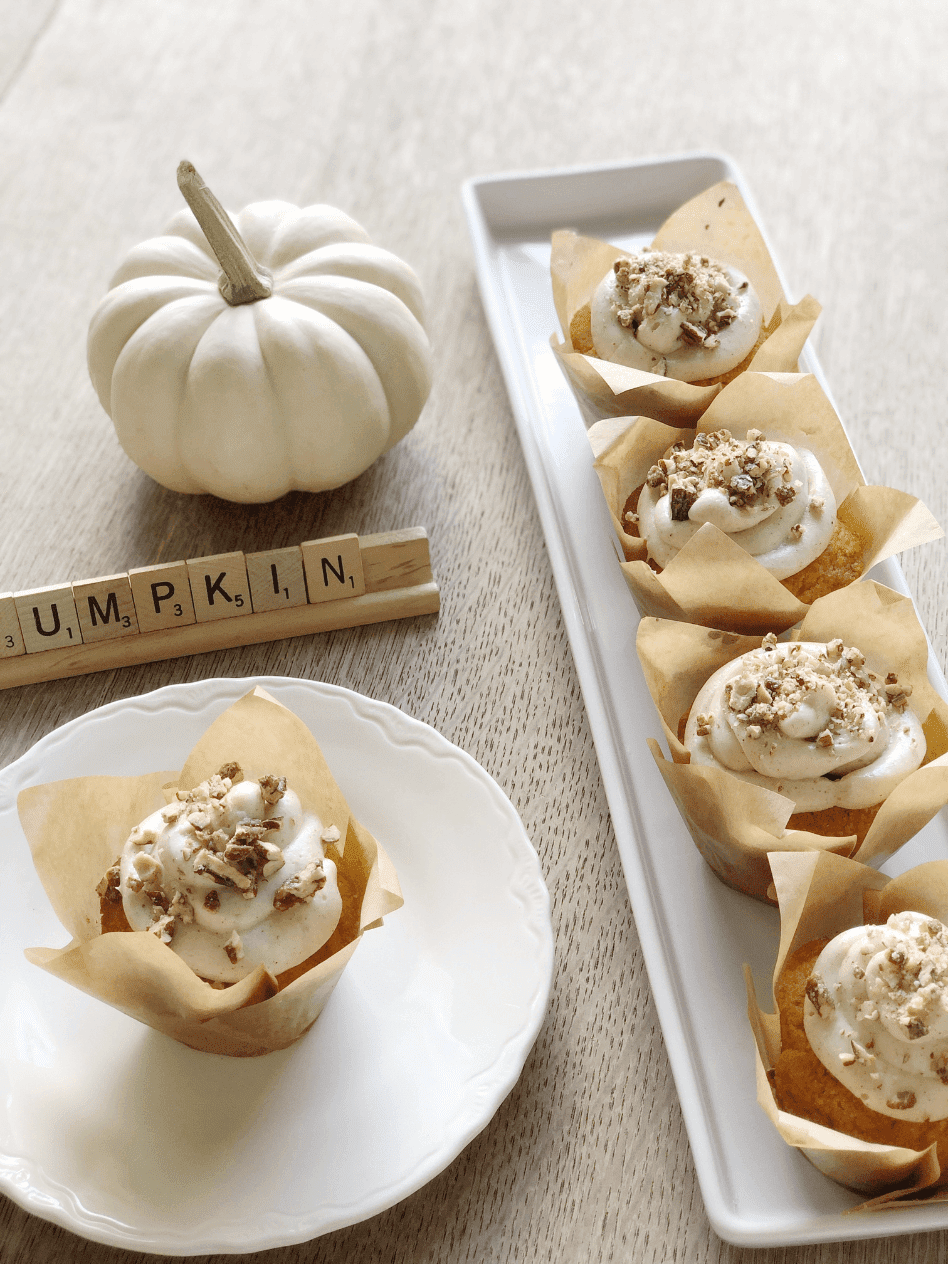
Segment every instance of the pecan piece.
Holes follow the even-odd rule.
[[[681,487],[674,487],[669,490],[670,513],[672,521],[687,521],[690,509],[697,499],[697,494],[689,489]]]

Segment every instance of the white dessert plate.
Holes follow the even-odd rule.
[[[179,684],[105,706],[56,729],[0,775],[0,817],[5,863],[0,908],[0,1189],[24,1208],[94,1241],[169,1255],[246,1252],[301,1242],[370,1217],[409,1195],[445,1168],[489,1121],[518,1078],[546,1011],[554,952],[548,898],[536,854],[516,813],[498,786],[475,761],[428,726],[387,705],[338,687],[297,679],[264,677]],[[24,960],[24,947],[68,942],[36,877],[14,802],[25,785],[90,774],[128,775],[178,767],[213,718],[258,683],[301,717],[315,734],[356,816],[383,842],[399,873],[406,905],[365,936],[316,1025],[290,1049],[260,1058],[236,1059],[193,1051],[56,980]]]
[[[877,1237],[948,1227],[948,1204],[846,1215],[861,1200],[825,1177],[779,1138],[755,1100],[754,1043],[748,1026],[742,963],[751,964],[760,997],[767,1001],[778,939],[777,912],[722,885],[702,861],[646,748],[647,737],[663,737],[634,649],[638,614],[620,571],[610,521],[595,472],[580,410],[550,347],[550,336],[559,333],[549,277],[550,233],[566,227],[628,247],[646,245],[667,216],[689,198],[725,178],[737,184],[760,225],[751,193],[728,157],[704,153],[589,168],[492,176],[466,182],[462,194],[474,251],[480,290],[528,467],[592,730],[639,935],[709,1218],[719,1236],[741,1246],[768,1246]],[[939,817],[884,867],[891,874],[948,853],[948,830]],[[899,592],[909,593],[897,562],[885,562],[870,575]],[[826,384],[815,357],[808,349],[801,364]],[[932,682],[948,697],[943,675],[930,659]]]

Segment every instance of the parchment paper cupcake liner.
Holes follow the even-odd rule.
[[[790,798],[748,783],[726,770],[690,763],[690,754],[679,739],[679,724],[687,716],[701,687],[719,667],[761,645],[761,636],[742,636],[674,621],[644,617],[638,631],[637,648],[647,684],[659,713],[672,759],[666,760],[657,741],[648,741],[652,754],[700,853],[723,882],[762,901],[774,903],[768,853],[819,850],[857,857],[862,862],[880,865],[915,835],[948,801],[948,705],[933,689],[927,678],[928,646],[910,600],[873,581],[862,581],[814,602],[792,640],[828,642],[838,637],[912,686],[910,705],[922,722],[928,747],[923,765],[896,787],[879,810],[860,846],[855,835],[832,837],[786,827],[795,807]]]
[[[629,496],[644,483],[649,469],[678,440],[690,447],[696,434],[726,429],[740,439],[755,427],[770,439],[809,448],[821,463],[838,502],[837,517],[851,529],[863,547],[862,574],[878,562],[914,546],[943,537],[944,532],[926,506],[909,494],[889,487],[867,486],[840,420],[816,378],[811,375],[748,373],[743,374],[723,389],[692,429],[683,432],[648,417],[602,420],[588,431],[596,468],[623,555],[622,572],[640,611],[651,616],[682,620],[742,633],[781,632],[800,620],[809,608],[724,532],[707,522],[658,575],[648,564],[646,541],[625,531],[621,515]]]
[[[554,302],[565,341],[551,337],[551,345],[574,392],[587,425],[605,417],[631,415],[651,416],[672,426],[692,427],[721,389],[721,384],[695,385],[619,365],[574,350],[569,331],[574,314],[588,302],[596,288],[618,258],[629,257],[627,251],[602,241],[565,230],[552,234],[551,274]],[[770,253],[736,186],[723,181],[684,204],[666,220],[651,243],[653,249],[674,252],[696,251],[735,267],[747,276],[759,296],[768,333],[747,367],[766,372],[796,372],[798,358],[821,309],[810,295],[791,307],[786,299]]]
[[[790,953],[815,939],[829,939],[859,924],[883,924],[892,913],[914,910],[948,923],[948,861],[940,860],[922,864],[891,880],[859,862],[826,853],[793,854],[775,853],[770,858],[781,918],[781,939],[773,978],[775,988]],[[819,1170],[845,1186],[871,1197],[856,1210],[877,1209],[893,1203],[903,1205],[948,1200],[948,1173],[941,1170],[935,1143],[923,1151],[866,1142],[778,1109],[768,1075],[781,1052],[780,1015],[760,1010],[749,969],[745,968],[748,996],[748,1013],[757,1046],[757,1096],[762,1107],[788,1145],[798,1148]]]
[[[316,1020],[365,930],[375,927],[403,902],[393,865],[373,837],[354,819],[313,735],[300,719],[258,687],[220,714],[197,743],[179,774],[158,772],[136,777],[83,777],[26,788],[18,796],[18,810],[39,877],[58,917],[73,939],[64,949],[32,948],[25,951],[29,960],[76,987],[195,1049],[235,1056],[256,1056],[289,1046]],[[292,981],[276,978],[262,966],[235,985],[219,990],[204,982],[168,947],[147,931],[102,933],[97,885],[120,852],[132,827],[173,798],[177,788],[190,789],[234,759],[249,773],[283,775],[305,808],[340,830],[341,841],[325,848],[337,867],[344,912],[332,936]]]

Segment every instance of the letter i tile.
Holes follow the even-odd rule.
[[[37,589],[14,594],[15,605],[27,653],[37,653],[45,650],[80,645],[82,641],[72,589],[69,585]]]
[[[12,594],[1,594],[0,599],[0,658],[12,657],[24,654],[26,650],[17,615],[15,603]]]
[[[307,604],[307,593],[303,570],[302,554],[299,545],[250,554],[246,557],[248,578],[254,612],[259,612],[298,606]]]

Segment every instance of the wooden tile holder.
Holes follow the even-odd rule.
[[[152,631],[118,634],[106,639],[0,657],[0,689],[228,648],[437,612],[440,606],[440,594],[431,572],[428,537],[423,527],[342,539],[357,542],[365,588],[359,595],[312,601],[281,609],[254,611]],[[314,541],[299,547],[303,549],[329,542]]]

